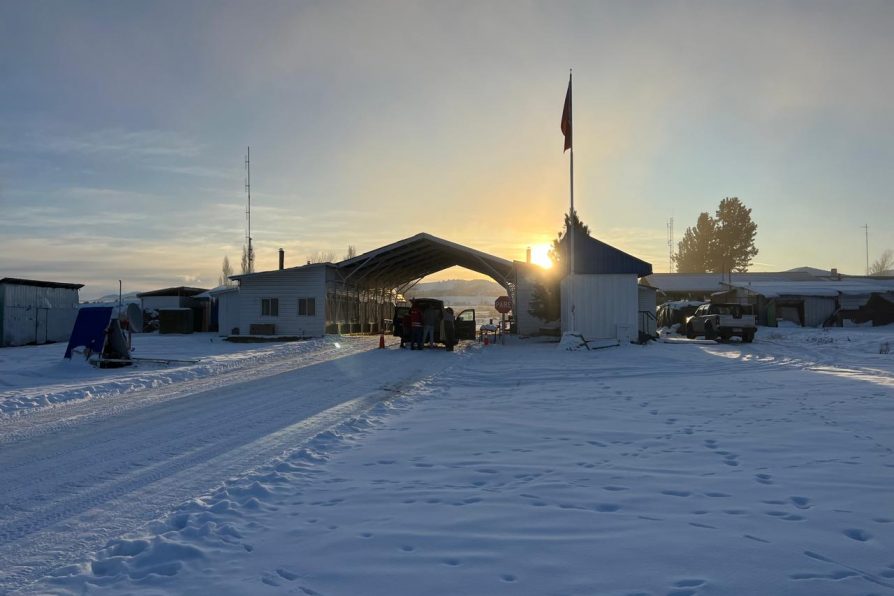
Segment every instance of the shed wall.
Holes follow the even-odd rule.
[[[321,266],[287,269],[258,274],[240,280],[238,305],[240,334],[249,334],[251,324],[275,324],[275,335],[316,337],[325,335],[326,299],[325,267]],[[298,316],[298,298],[315,298],[315,316]],[[262,298],[279,298],[278,316],[262,316]]]
[[[219,294],[216,297],[218,304],[218,327],[219,335],[223,336],[227,336],[231,335],[233,328],[239,328],[240,324],[240,314],[239,303],[240,295],[238,290],[234,291],[230,291]]]
[[[575,332],[580,333],[587,339],[617,339],[623,343],[629,342],[636,337],[638,326],[638,295],[636,274],[585,275],[579,274],[574,276],[575,312]],[[561,281],[562,309],[562,332],[570,331],[571,311],[571,275]]]
[[[78,289],[34,286],[15,284],[4,284],[0,287],[2,311],[0,346],[15,346],[68,340],[77,315],[78,305]]]
[[[149,296],[141,298],[143,311],[177,308],[184,306],[181,302],[181,297],[177,296]]]
[[[819,327],[836,311],[836,299],[831,297],[824,297],[804,296],[804,326],[809,327]]]

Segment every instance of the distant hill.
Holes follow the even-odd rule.
[[[831,271],[812,267],[808,266],[802,266],[785,271],[788,273],[806,273],[818,277],[823,277],[831,275]]]
[[[110,294],[95,299],[84,301],[83,304],[100,304],[105,303],[116,304],[119,299],[119,294]],[[139,292],[134,291],[122,294],[121,298],[124,303],[140,303],[140,298],[136,297]]]
[[[439,297],[447,295],[454,296],[478,296],[491,299],[505,294],[505,290],[498,284],[491,280],[477,279],[475,280],[449,280],[421,283],[413,287],[408,293],[416,297]]]

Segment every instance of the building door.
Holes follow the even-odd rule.
[[[36,310],[35,325],[35,344],[46,344],[48,337],[48,316],[49,308],[42,308],[38,307]]]

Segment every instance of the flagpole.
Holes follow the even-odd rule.
[[[570,283],[571,325],[569,331],[576,331],[575,316],[575,243],[574,200],[574,163],[573,136],[570,151],[570,212],[569,216],[570,228],[570,256],[569,260],[570,270]],[[569,68],[569,90],[571,90],[572,72]],[[573,112],[570,119],[573,131]]]

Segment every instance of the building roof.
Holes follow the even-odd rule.
[[[652,274],[652,265],[586,234],[583,238],[575,237],[575,259],[574,268],[576,274],[636,274],[639,278]],[[568,243],[567,236],[561,242],[563,253],[568,253],[564,246]]]
[[[805,296],[836,297],[840,295],[868,295],[874,293],[881,293],[894,292],[894,279],[889,282],[882,280],[845,278],[840,280],[786,281],[758,281],[748,282],[734,281],[726,286],[742,289],[755,294],[770,298],[785,296]]]
[[[644,278],[641,283],[654,287],[662,292],[687,293],[703,293],[708,294],[726,289],[727,286],[723,283],[729,279],[729,275],[723,275],[719,273],[656,273]],[[814,275],[801,271],[786,272],[732,273],[732,282],[778,281],[813,281],[817,279]]]
[[[35,280],[15,278],[8,277],[0,279],[0,284],[21,285],[55,288],[72,289],[79,289],[85,286],[82,284],[78,284],[58,282]]]
[[[424,233],[415,235],[337,263],[320,263],[288,268],[292,270],[311,267],[326,266],[335,269],[344,282],[364,287],[397,288],[418,280],[428,275],[453,266],[459,266],[489,276],[505,287],[511,281],[513,265],[511,261]],[[233,275],[230,279],[241,280],[250,277],[277,274],[278,270],[241,275]]]
[[[169,296],[192,297],[207,291],[207,288],[198,288],[192,287],[181,286],[177,287],[174,287],[139,293],[137,295],[138,298],[157,296]]]
[[[195,296],[197,298],[208,298],[231,292],[237,292],[240,288],[236,285],[220,285],[216,287]]]
[[[398,287],[450,267],[459,266],[489,276],[505,287],[512,278],[513,265],[511,261],[425,233],[420,233],[410,237],[335,264],[344,280],[372,287]]]

